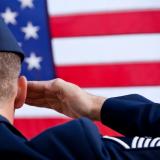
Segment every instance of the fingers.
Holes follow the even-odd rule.
[[[42,98],[44,95],[45,86],[45,82],[41,81],[43,82],[37,81],[28,81],[27,90],[27,98]]]
[[[27,86],[28,91],[27,92],[26,103],[31,105],[40,106],[44,106],[49,107],[49,106],[48,102],[52,102],[54,105],[53,99],[58,100],[58,96],[60,92],[61,94],[61,87],[63,83],[63,81],[59,79],[54,79],[56,80],[46,81],[28,81],[28,86]],[[51,98],[51,101],[50,100]]]
[[[42,93],[46,90],[44,89],[52,90],[53,92],[60,88],[61,88],[61,85],[62,87],[65,81],[61,80],[63,79],[56,78],[56,79],[48,81],[28,81],[28,87],[27,85],[28,89],[27,87],[29,93],[33,93],[33,92],[38,93]]]
[[[36,100],[31,98],[27,98],[25,102],[27,104],[34,106],[45,107],[46,105],[45,101],[44,100],[44,99],[39,98],[41,99],[36,99]]]
[[[41,98],[43,97],[43,93],[29,92],[28,93],[26,98],[30,98],[34,99]]]
[[[27,87],[28,91],[44,92],[42,91],[44,91],[44,87],[46,83],[47,82],[41,81],[28,81],[28,89]]]
[[[56,107],[61,105],[60,104],[58,100],[57,99],[53,99],[52,97],[52,99],[48,98],[47,101],[45,99],[39,98],[37,99],[27,98],[25,103],[29,105],[41,107],[45,107],[54,109],[58,108]]]

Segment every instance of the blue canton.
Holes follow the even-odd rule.
[[[24,51],[25,53],[25,59],[22,66],[22,74],[26,76],[28,80],[47,80],[52,79],[55,77],[55,73],[52,54],[51,43],[50,34],[49,36],[48,15],[46,1],[44,0],[15,0],[11,2],[11,0],[1,0],[0,5],[0,14],[4,21],[9,27],[15,36],[20,45]]]

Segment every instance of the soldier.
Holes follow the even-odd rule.
[[[160,134],[160,105],[152,102],[142,96],[136,95],[130,95],[121,97],[109,98],[109,99],[99,96],[92,95],[84,91],[77,86],[68,82],[58,79],[42,82],[28,82],[28,88],[26,78],[22,76],[19,77],[20,68],[24,57],[23,52],[19,47],[15,39],[2,21],[0,19],[0,101],[0,153],[1,159],[29,159],[47,160],[51,159],[56,160],[98,160],[96,159],[108,160],[112,159],[117,160],[128,159],[133,160],[146,159],[151,160],[160,158],[160,138],[158,137]],[[49,108],[54,109],[64,114],[77,119],[62,125],[48,129],[36,137],[30,140],[28,140],[12,125],[14,116],[15,109],[21,107],[25,101],[29,104],[39,106],[46,106]],[[102,137],[91,120],[99,120],[103,123],[120,132],[126,136],[121,138],[109,137],[108,136]]]

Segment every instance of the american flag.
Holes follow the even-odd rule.
[[[0,13],[5,22],[13,32],[19,44],[26,53],[26,57],[22,69],[22,74],[26,75],[28,80],[45,80],[59,77],[76,84],[87,90],[89,92],[107,97],[117,96],[135,93],[141,94],[156,102],[160,102],[160,34],[160,1],[156,0],[66,0],[15,0],[11,2],[10,0],[1,0],[0,5]],[[15,126],[21,130],[28,138],[32,137],[48,127],[68,121],[68,118],[51,110],[35,108],[26,105],[16,112]],[[120,135],[98,123],[97,125],[103,134],[116,135]]]

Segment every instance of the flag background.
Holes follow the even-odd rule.
[[[53,78],[59,77],[76,84],[91,93],[108,97],[124,95],[133,93],[137,93],[143,95],[156,102],[160,102],[160,43],[160,1],[154,0],[102,0],[66,0],[48,0],[46,8],[49,17],[47,23],[48,21],[50,39],[47,44],[51,44],[53,56],[53,64],[52,66],[44,64],[43,66],[49,71],[53,70]],[[29,139],[45,129],[52,126],[63,123],[69,120],[68,118],[54,111],[26,106],[16,111],[15,126],[20,129]],[[120,134],[98,123],[97,125],[102,133],[116,136]],[[40,3],[36,0],[33,0],[34,7],[30,9],[33,10],[40,7]],[[45,49],[42,54],[47,54],[50,50],[45,53]],[[15,1],[17,6],[20,4]],[[33,72],[30,69],[28,73]],[[44,3],[47,1],[40,1]],[[40,11],[38,14],[41,15]],[[29,47],[34,47],[34,45]]]

